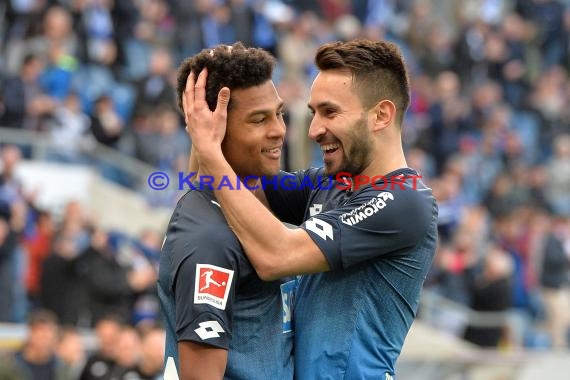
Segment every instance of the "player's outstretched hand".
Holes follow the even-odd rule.
[[[206,93],[207,69],[203,69],[195,80],[195,74],[191,72],[188,77],[185,90],[183,96],[183,104],[186,127],[187,131],[192,139],[193,148],[197,150],[199,162],[206,159],[217,153],[221,153],[221,143],[225,135],[227,118],[227,108],[230,97],[230,90],[226,87],[222,88],[218,94],[216,109],[212,112],[209,108],[206,99]]]

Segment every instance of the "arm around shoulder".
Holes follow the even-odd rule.
[[[320,248],[315,243],[304,229],[300,228],[296,228],[290,229],[282,225],[282,229],[275,235],[271,243],[265,246],[258,245],[254,243],[248,244],[244,244],[244,248],[247,255],[260,278],[266,281],[275,280],[283,277],[302,274],[322,272],[330,270],[329,264]]]

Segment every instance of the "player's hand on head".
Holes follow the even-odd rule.
[[[186,84],[185,89],[182,95],[182,103],[184,115],[184,118],[186,126],[186,130],[189,134],[189,120],[193,106],[194,96],[194,90],[195,82],[196,78],[194,72],[190,71],[187,80]]]
[[[212,152],[221,151],[220,147],[226,131],[227,113],[227,108],[230,97],[230,91],[227,87],[222,88],[218,94],[216,109],[212,112],[209,108],[206,99],[207,68],[205,69],[196,77],[195,73],[190,73],[183,96],[183,105],[186,125],[186,129],[192,139],[193,146],[201,158],[203,152]]]

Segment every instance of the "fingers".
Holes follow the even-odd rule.
[[[213,125],[218,125],[224,127],[218,131],[221,135],[221,136],[225,135],[225,129],[227,122],[227,109],[230,97],[230,91],[228,87],[223,87],[218,94],[216,108],[213,113],[214,118],[213,121],[214,121]]]
[[[185,89],[184,94],[187,98],[193,99],[194,97],[194,91],[195,79],[194,72],[192,71],[191,70],[188,76]]]
[[[221,141],[225,133],[227,118],[227,110],[230,98],[230,90],[226,87],[222,88],[218,93],[216,108],[214,112],[210,111],[206,98],[206,86],[208,73],[205,67],[197,76],[196,73],[190,73],[188,77],[182,99],[187,133],[193,138],[205,134],[210,134],[214,141]]]
[[[218,93],[216,109],[214,110],[215,114],[224,119],[226,119],[227,115],[227,109],[230,97],[230,92],[229,88],[225,87],[223,87]]]
[[[208,72],[206,67],[199,74],[195,84],[194,91],[194,96],[193,100],[194,102],[194,106],[198,108],[203,107],[207,108],[206,99],[206,84]]]
[[[182,103],[184,112],[184,116],[186,125],[190,122],[188,118],[191,113],[193,108],[194,93],[195,77],[194,73],[191,71],[187,79],[186,86],[182,96]]]
[[[226,87],[223,87],[219,92],[218,97],[217,108],[221,106],[223,107],[227,107],[228,102],[229,104],[230,94],[230,89]]]

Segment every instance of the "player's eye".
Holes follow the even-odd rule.
[[[336,114],[336,110],[332,109],[325,109],[323,112],[324,116],[328,118],[332,118]]]

